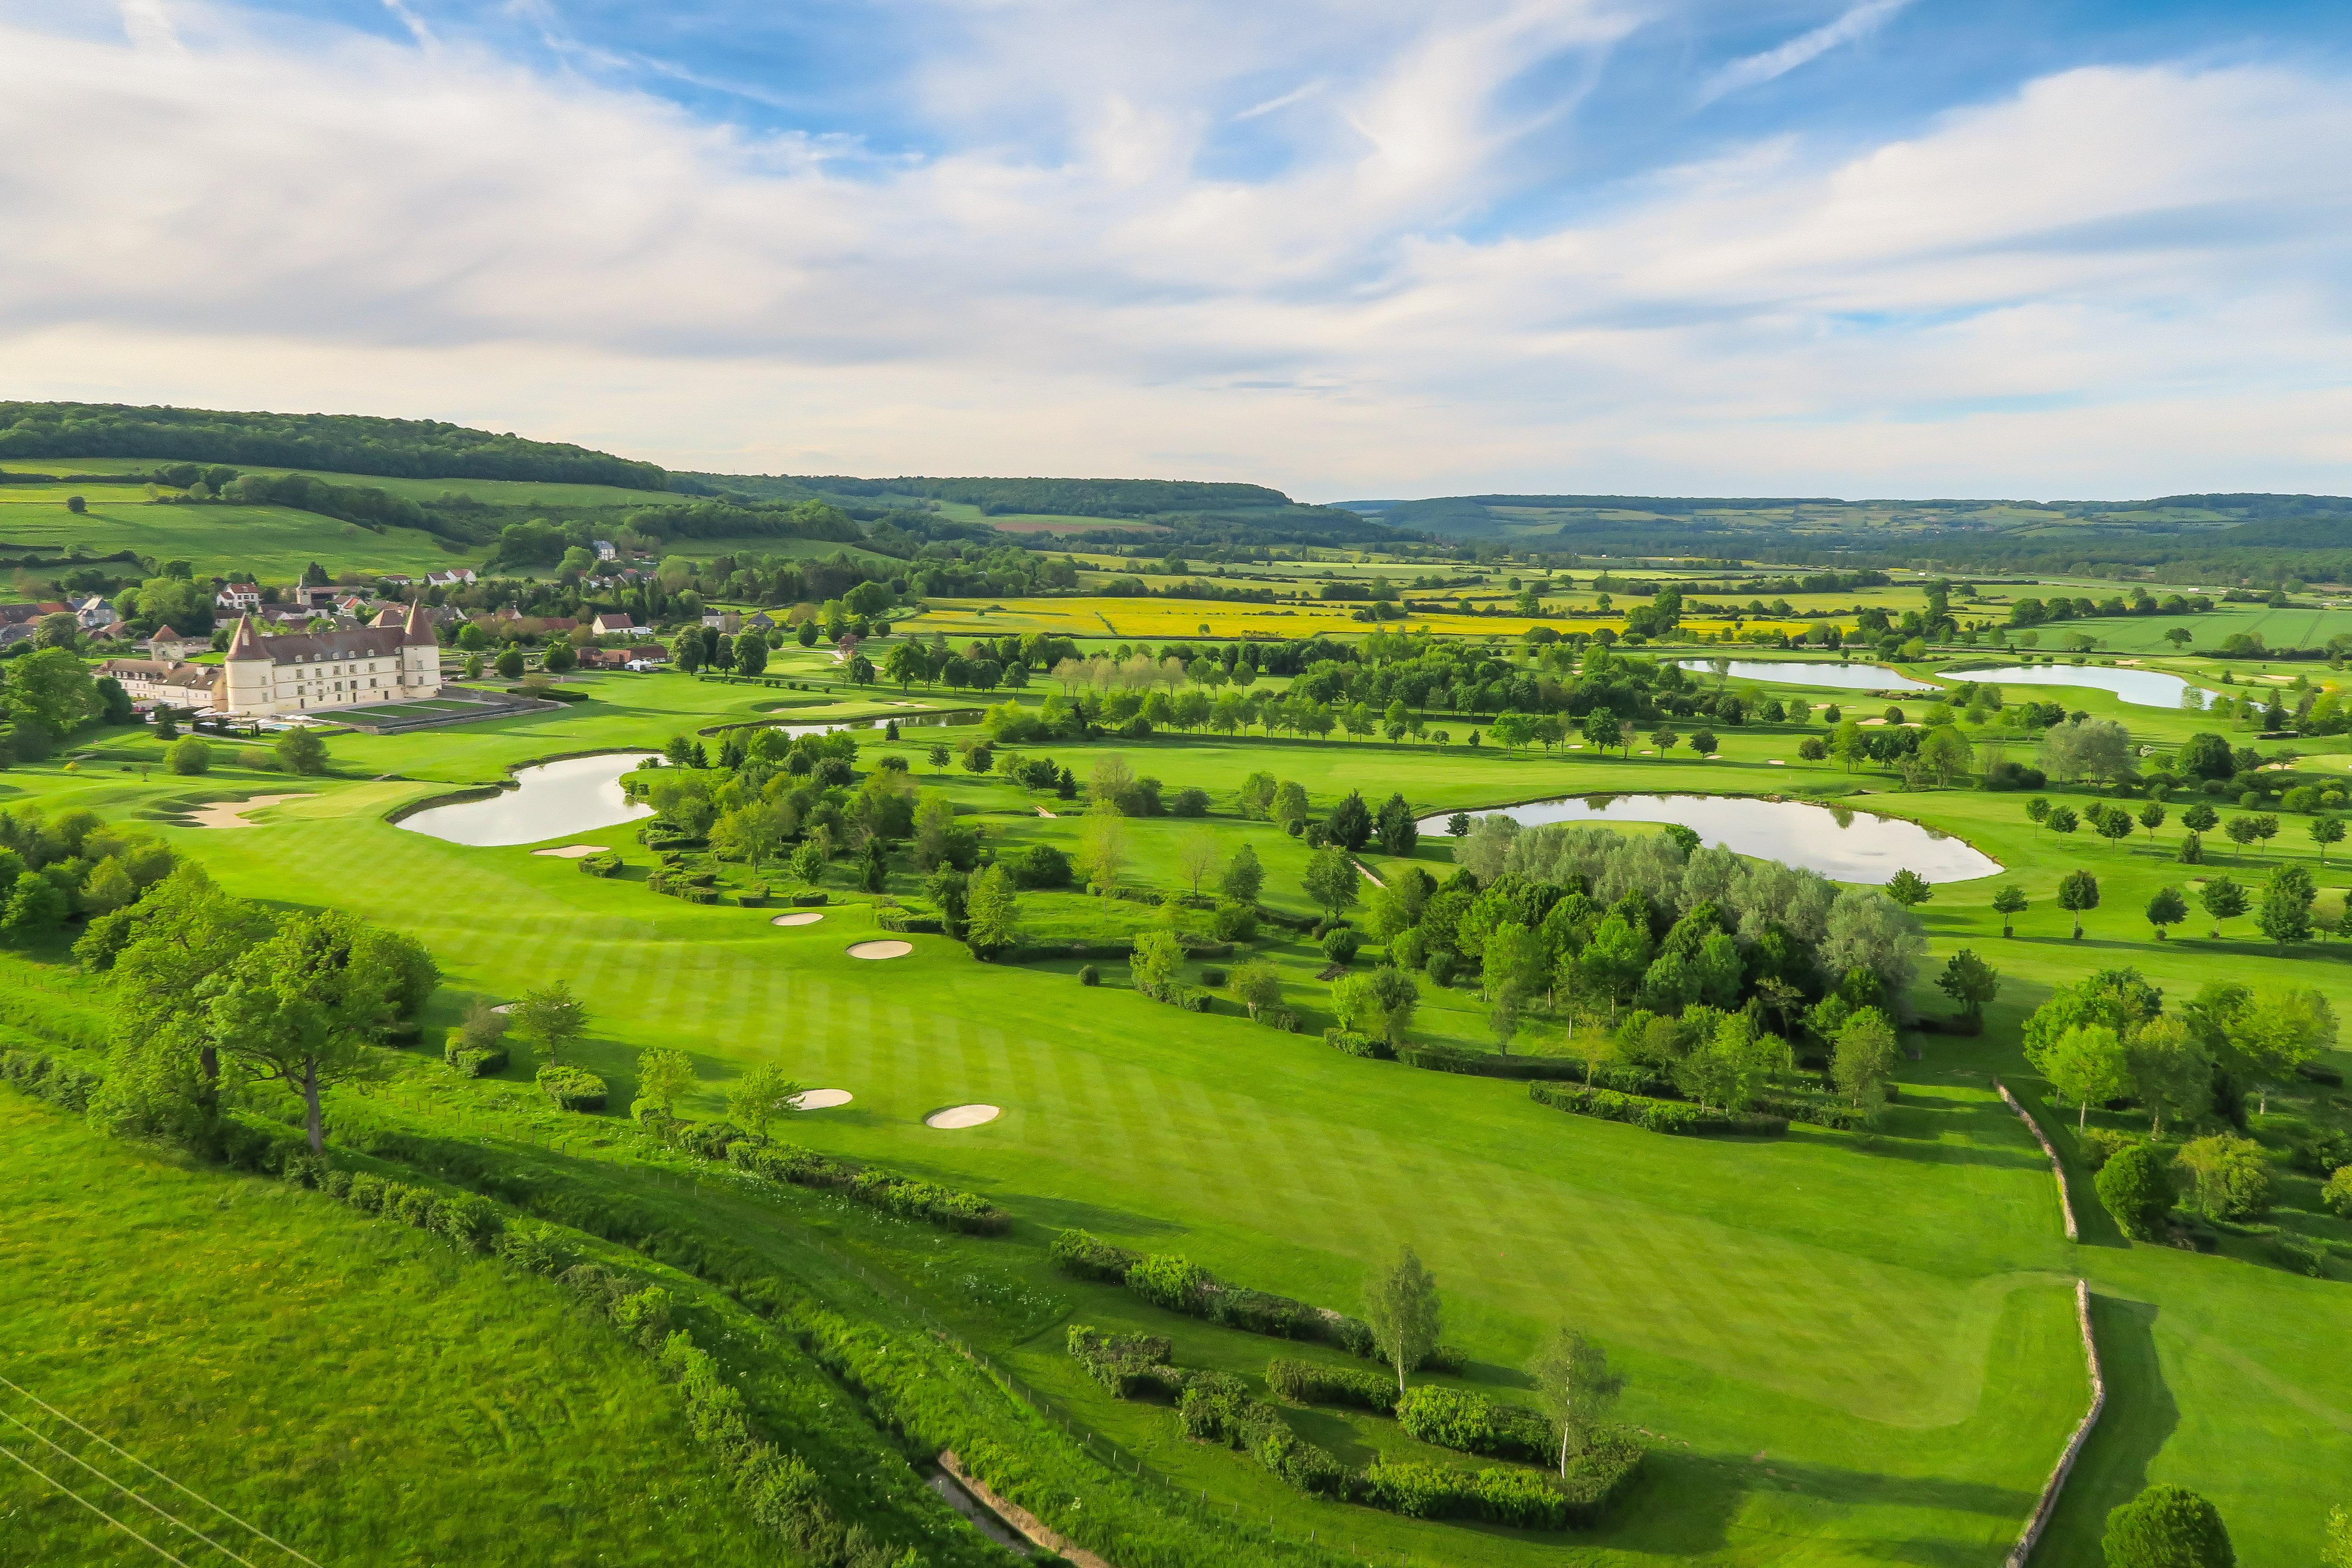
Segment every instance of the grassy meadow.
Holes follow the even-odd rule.
[[[2183,883],[2176,823],[2119,843],[2036,833],[2017,795],[1906,790],[1893,774],[1799,761],[1793,725],[1719,730],[1726,762],[1467,747],[1389,742],[1182,736],[1038,747],[1084,777],[1109,752],[1167,785],[1210,790],[1219,837],[1259,849],[1272,908],[1306,913],[1298,842],[1230,815],[1233,790],[1254,770],[1301,782],[1320,807],[1353,787],[1432,813],[1599,791],[1678,790],[1820,796],[1961,835],[2003,865],[2003,876],[1942,887],[1921,910],[1941,959],[1971,946],[2004,974],[1984,1038],[1922,1036],[1886,1127],[1867,1138],[1801,1127],[1774,1142],[1669,1139],[1537,1106],[1517,1085],[1348,1058],[1323,1047],[1322,958],[1300,939],[1269,933],[1306,1034],[1171,1011],[1129,991],[1116,963],[1087,990],[1071,963],[982,965],[945,938],[916,936],[910,958],[864,963],[845,950],[877,931],[871,904],[838,888],[820,923],[779,931],[761,910],[694,907],[646,892],[647,854],[625,827],[563,836],[620,849],[625,870],[605,881],[523,847],[467,848],[387,824],[394,808],[527,762],[773,716],[806,721],[960,702],[951,693],[827,688],[840,706],[772,711],[784,693],[664,675],[583,678],[594,699],[557,712],[401,737],[333,736],[334,777],[308,781],[232,764],[194,781],[154,770],[152,738],[108,731],[73,757],[0,773],[0,799],[72,803],[148,821],[238,893],[337,906],[421,936],[446,972],[427,1038],[476,995],[502,1000],[559,978],[577,987],[595,1018],[583,1058],[627,1106],[638,1049],[672,1045],[689,1053],[701,1087],[686,1109],[715,1117],[734,1078],[761,1061],[857,1097],[849,1107],[796,1117],[792,1138],[992,1195],[1016,1216],[1010,1239],[950,1238],[874,1226],[835,1238],[915,1289],[943,1319],[1117,1444],[1218,1503],[1387,1559],[1465,1564],[1985,1563],[2005,1552],[2086,1396],[2069,1293],[2076,1276],[2092,1280],[2116,1414],[2094,1440],[2042,1562],[2091,1561],[2103,1512],[2149,1479],[2181,1480],[2218,1500],[2250,1568],[2307,1563],[2330,1497],[2310,1476],[2352,1472],[2352,1368],[2328,1350],[2352,1324],[2344,1284],[2290,1276],[2237,1240],[2216,1258],[2120,1242],[2076,1173],[2084,1244],[2063,1241],[2046,1166],[1990,1086],[1996,1072],[2033,1095],[2014,1043],[2025,1013],[2091,966],[2130,963],[2179,1000],[2212,976],[2315,985],[2352,1010],[2352,947],[2328,942],[2281,956],[2243,921],[2212,940],[2200,916],[2161,943],[2137,913],[2158,886]],[[1068,1225],[1147,1249],[1181,1251],[1226,1278],[1352,1310],[1368,1267],[1408,1239],[1437,1272],[1472,1385],[1508,1394],[1540,1334],[1570,1321],[1601,1340],[1632,1379],[1622,1413],[1659,1440],[1651,1477],[1603,1531],[1559,1537],[1412,1520],[1302,1498],[1238,1455],[1182,1442],[1164,1408],[1109,1400],[1060,1351],[1069,1321],[1172,1332],[1180,1362],[1254,1373],[1286,1345],[1164,1315],[1047,1268],[1041,1245]],[[523,1068],[467,1083],[420,1055],[366,1098],[335,1092],[330,1112],[514,1141],[581,1121],[545,1110]],[[866,758],[895,749],[1001,847],[1076,836],[1053,796],[925,763],[925,751],[976,731],[859,731]],[[2280,840],[2243,858],[2216,832],[2206,868],[2256,881],[2282,858],[2303,858],[2331,890],[2352,884],[2347,865],[2320,865],[2292,816]],[[2144,744],[2175,744],[2200,721],[2092,691],[2018,689],[2126,722]],[[1383,1421],[1295,1411],[1298,1430],[1352,1462],[1412,1446]],[[295,791],[303,796],[228,831],[176,826],[188,803]],[[1171,886],[1184,821],[1138,821],[1131,881]],[[1423,1037],[1483,1045],[1483,1010],[1463,985],[1424,1002]],[[1027,917],[1055,933],[1102,927],[1101,900],[1056,893],[1025,900]],[[2051,892],[2075,865],[2096,871],[2104,895],[2078,944]],[[705,1218],[760,1247],[788,1247],[792,1227],[714,1207]],[[986,1126],[940,1132],[922,1117],[968,1100],[1005,1109]],[[2007,942],[1989,900],[2005,880],[2032,900]],[[822,681],[828,662],[792,648],[770,673]],[[2318,1090],[2273,1103],[2277,1114],[2334,1114]],[[1560,1049],[1557,1024],[1536,1020],[1517,1048]],[[2320,1238],[2352,1242],[2352,1228],[2296,1216]],[[1433,837],[1418,856],[1442,877],[1449,848]],[[1922,977],[1920,1009],[1948,1010]]]

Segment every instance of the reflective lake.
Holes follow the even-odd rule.
[[[1956,671],[1948,679],[2004,685],[2074,687],[2105,689],[2135,705],[2176,709],[2181,706],[2182,692],[2189,685],[2182,678],[2156,670],[2069,665],[2034,665]],[[2200,690],[2200,695],[2209,705],[2211,694]]]
[[[656,752],[631,752],[572,758],[516,770],[517,787],[490,797],[433,807],[404,818],[396,826],[464,846],[487,847],[529,844],[632,821],[654,815],[650,805],[629,802],[618,780]]]
[[[1527,826],[1562,823],[1598,826],[1629,822],[1676,824],[1695,829],[1706,845],[1812,870],[1841,881],[1880,885],[1906,868],[1935,884],[1998,875],[2003,868],[1962,839],[1936,832],[1913,822],[1837,805],[1729,796],[1629,794],[1572,797],[1501,808],[1501,814]],[[1420,823],[1424,836],[1444,836],[1448,816],[1439,815]]]
[[[942,725],[963,725],[976,722],[982,717],[980,709],[949,710],[910,711],[905,714],[887,714],[829,722],[794,723],[782,721],[726,728],[757,728],[776,730],[790,737],[849,731],[878,730],[894,721],[902,729]]]
[[[1775,660],[1684,658],[1675,661],[1680,668],[1703,676],[1727,672],[1729,678],[1848,690],[1934,692],[1938,687],[1914,679],[1890,668],[1875,664]]]

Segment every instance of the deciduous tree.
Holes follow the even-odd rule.
[[[1444,1313],[1436,1282],[1409,1244],[1373,1278],[1365,1300],[1365,1318],[1378,1349],[1396,1372],[1400,1392],[1405,1388],[1407,1374],[1418,1369],[1439,1346]]]

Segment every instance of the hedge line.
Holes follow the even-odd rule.
[[[1752,1112],[1741,1113],[1705,1112],[1693,1104],[1580,1086],[1534,1082],[1528,1086],[1531,1100],[1568,1112],[1635,1125],[1654,1132],[1683,1135],[1718,1133],[1777,1136],[1787,1132],[1788,1118]]]
[[[103,1079],[99,1076],[72,1067],[44,1053],[0,1049],[0,1080],[6,1080],[28,1094],[75,1112],[84,1111]]]
[[[1498,1403],[1474,1392],[1425,1384],[1410,1389],[1395,1401],[1395,1416],[1403,1431],[1422,1441],[1464,1453],[1512,1458],[1541,1464],[1552,1456],[1558,1440],[1552,1424],[1538,1412],[1520,1405]]]
[[[1400,1396],[1396,1380],[1391,1374],[1348,1368],[1331,1368],[1277,1357],[1269,1362],[1265,1376],[1269,1387],[1282,1397],[1302,1404],[1349,1405],[1384,1415],[1393,1415]]]
[[[841,1192],[856,1201],[903,1217],[917,1219],[968,1234],[998,1235],[1010,1228],[1011,1216],[981,1195],[844,1161],[796,1144],[759,1142],[727,1122],[696,1122],[647,1110],[639,1123],[671,1147],[769,1180]]]
[[[1408,1065],[1429,1070],[1512,1079],[1563,1080],[1583,1078],[1584,1064],[1570,1058],[1537,1057],[1507,1057],[1449,1047],[1424,1045],[1398,1047],[1396,1057]]]

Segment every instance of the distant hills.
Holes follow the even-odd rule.
[[[2182,494],[2126,502],[1500,493],[1309,505],[1259,484],[1169,479],[731,474],[677,471],[589,448],[427,420],[74,403],[0,402],[0,459],[136,458],[300,468],[343,475],[587,484],[704,497],[712,517],[673,519],[679,531],[811,531],[809,518],[748,520],[726,509],[768,510],[816,501],[918,537],[984,537],[992,527],[1090,542],[1136,543],[1141,530],[1174,552],[1274,543],[1372,547],[1411,540],[1557,554],[1772,561],[1797,564],[1922,565],[1961,572],[2123,573],[2183,581],[2222,574],[2352,581],[2352,497],[2248,492]],[[509,519],[482,517],[446,530],[475,537]]]

